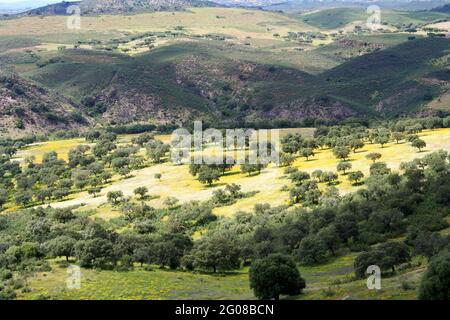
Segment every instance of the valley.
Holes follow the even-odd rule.
[[[330,17],[327,10],[318,13],[286,14],[257,10],[218,8],[190,8],[184,11],[143,13],[126,16],[117,15],[83,16],[81,29],[73,30],[65,28],[66,16],[32,16],[0,21],[0,62],[6,72],[12,72],[72,101],[80,116],[90,118],[85,122],[98,121],[106,124],[129,123],[136,121],[178,125],[197,119],[209,122],[220,122],[222,126],[264,122],[277,126],[286,121],[291,126],[302,125],[311,119],[326,121],[338,121],[350,116],[387,116],[425,112],[430,99],[436,100],[448,90],[448,79],[447,75],[449,42],[444,38],[427,36],[426,30],[433,22],[445,19],[446,13],[417,14],[388,11],[385,23],[389,30],[370,31],[365,29],[364,13],[358,9],[347,10],[348,17],[340,17],[344,9],[336,9]],[[24,127],[37,132],[42,131],[42,124],[25,121]],[[343,21],[342,25],[328,26],[319,24],[320,20]],[[435,102],[430,110],[446,109]],[[278,115],[278,124],[271,120],[274,114]],[[9,133],[21,134],[19,130],[12,129]],[[365,68],[372,69],[369,78]],[[59,129],[53,125],[46,128]]]
[[[448,299],[450,248],[450,14],[446,5],[394,2],[381,7],[380,25],[371,25],[366,4],[275,3],[271,1],[131,0],[83,0],[50,4],[22,12],[12,10],[0,16],[0,300],[280,300],[437,300]],[[181,128],[201,139],[199,146],[190,142],[180,150],[173,132]],[[367,269],[375,265],[381,274],[381,288],[369,289]],[[67,8],[75,4],[81,11],[79,28],[69,27]],[[243,139],[224,137],[227,129],[256,129]],[[277,129],[280,139],[267,144],[259,135],[265,129]],[[175,159],[181,150],[191,152],[184,163]],[[202,121],[202,132],[193,130],[196,121]],[[203,154],[201,163],[192,162],[197,154]],[[220,163],[208,162],[219,154]],[[70,281],[79,282],[79,287],[71,287]]]

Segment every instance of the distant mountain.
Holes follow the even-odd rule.
[[[215,0],[213,1],[222,5],[231,6],[235,6],[254,7],[261,7],[288,2],[289,1],[281,0]]]
[[[108,14],[126,14],[142,12],[163,11],[177,11],[185,9],[187,7],[219,6],[216,3],[204,0],[80,0],[82,1],[64,2],[53,4],[28,11],[22,15],[39,15],[66,14],[67,8],[71,5],[76,5],[80,7],[81,13],[83,15]]]
[[[258,7],[267,10],[292,12],[342,7],[356,7],[365,8],[369,5],[377,5],[383,8],[410,10],[429,10],[433,8],[440,7],[445,8],[445,6],[450,0],[431,0],[427,1],[413,0],[293,0],[289,1],[283,0],[214,0],[210,1],[206,0],[93,0],[65,1],[47,4],[47,2],[56,2],[51,0],[39,0],[35,2],[25,0],[14,5],[10,4],[0,4],[0,13],[14,13],[21,12],[20,15],[59,15],[66,14],[67,8],[71,5],[75,5],[79,6],[83,15],[107,14],[126,14],[142,12],[163,11],[178,11],[183,10],[188,7],[214,7],[218,6],[237,7]]]
[[[280,1],[268,0],[269,4],[262,5],[263,9],[267,10],[276,11],[295,12],[330,8],[351,7],[366,8],[370,5],[376,5],[381,8],[390,9],[395,9],[411,11],[422,10],[429,10],[436,7],[445,5],[450,0],[431,0],[427,1],[415,0],[355,0],[296,0]],[[224,3],[237,1],[242,5],[247,2],[250,3],[254,0],[247,1],[245,0],[217,0],[221,3]]]
[[[439,12],[446,13],[450,13],[450,4],[446,4],[446,5],[435,8],[434,8],[430,11]]]
[[[51,4],[45,6],[30,10],[25,13],[27,15],[63,15],[67,14],[67,8],[73,5],[78,5],[82,2],[80,1],[68,2],[64,1],[59,3]]]
[[[49,64],[26,75],[34,81],[84,105],[83,110],[91,116],[110,123],[121,124],[151,119],[159,123],[182,123],[197,119],[212,123],[237,123],[241,121],[302,121],[306,119],[343,119],[350,116],[392,116],[420,111],[431,97],[437,97],[450,82],[449,74],[445,69],[450,65],[442,59],[444,66],[428,63],[445,57],[450,49],[450,41],[442,38],[428,38],[408,41],[399,45],[360,56],[317,75],[308,74],[299,70],[280,66],[272,66],[237,58],[230,58],[221,46],[186,43],[162,47],[134,57],[84,50],[66,50],[63,63]],[[90,62],[79,64],[80,58]]]
[[[47,5],[53,3],[60,2],[60,0],[21,0],[17,1],[7,0],[5,1],[0,3],[0,14],[16,14],[22,12],[23,12]]]

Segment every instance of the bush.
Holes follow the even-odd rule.
[[[278,254],[274,254],[264,258],[260,259],[253,262],[249,272],[250,286],[253,290],[256,297],[260,299],[274,299],[278,300],[281,294],[292,295],[299,295],[306,285],[305,281],[301,276],[293,260],[288,256]]]
[[[304,264],[310,265],[322,263],[326,261],[328,254],[327,246],[322,239],[315,235],[311,235],[306,237],[301,240],[299,247],[296,252],[299,261]]]
[[[12,278],[13,275],[11,271],[6,269],[0,269],[0,281],[4,281]]]
[[[431,262],[421,281],[419,289],[418,298],[422,300],[450,300],[450,253],[447,252],[435,257]]]

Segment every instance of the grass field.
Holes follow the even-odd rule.
[[[165,199],[170,196],[176,196],[182,203],[194,200],[204,201],[210,198],[213,191],[229,183],[235,183],[241,185],[244,192],[257,191],[253,196],[242,199],[231,205],[214,209],[214,213],[221,216],[231,216],[240,211],[252,212],[255,203],[268,203],[275,206],[289,203],[289,192],[281,191],[282,187],[291,183],[287,176],[283,174],[284,169],[272,165],[262,171],[260,175],[249,176],[242,174],[237,166],[230,171],[211,187],[204,186],[190,175],[187,165],[175,165],[168,162],[155,165],[132,172],[132,177],[127,179],[114,179],[113,183],[102,190],[101,195],[95,198],[85,192],[71,196],[69,200],[51,204],[55,207],[65,207],[84,204],[83,210],[90,209],[97,210],[97,217],[109,219],[120,216],[120,213],[106,204],[106,195],[108,191],[121,190],[127,196],[132,196],[135,188],[141,186],[147,186],[150,194],[157,197],[148,203],[155,207],[162,207]],[[425,131],[420,134],[421,138],[426,141],[427,145],[426,149],[420,153],[408,143],[389,143],[382,148],[377,144],[366,144],[364,148],[355,153],[351,153],[350,159],[352,166],[352,171],[361,170],[367,178],[371,161],[365,158],[369,152],[378,152],[383,155],[380,161],[384,161],[392,170],[397,170],[401,162],[410,161],[415,158],[422,157],[430,152],[442,149],[450,151],[450,129],[438,129],[431,131]],[[307,161],[303,158],[299,158],[292,165],[302,171],[311,172],[318,169],[325,171],[336,171],[336,166],[338,162],[330,150],[317,150],[315,156]],[[45,151],[56,150],[64,159],[69,149],[82,142],[82,140],[51,141],[27,149],[21,152],[20,156],[25,157],[34,155],[39,159]],[[346,176],[339,174],[339,182],[336,186],[342,194],[357,190],[361,186],[354,186],[349,183]],[[133,136],[121,136],[121,141],[126,142]],[[153,177],[157,173],[162,173],[161,182]],[[168,136],[159,137],[167,142]],[[302,130],[307,134],[311,134],[311,130]],[[320,188],[326,188],[326,184],[320,184]],[[291,129],[291,131],[298,131],[298,129]]]
[[[450,32],[450,21],[445,21],[447,22],[440,22],[428,25],[427,26],[427,27],[432,28],[436,28],[441,30],[445,30],[446,32]]]
[[[148,271],[136,265],[132,271],[119,272],[115,271],[100,271],[89,269],[81,269],[81,289],[67,289],[66,284],[67,275],[66,268],[53,261],[52,266],[52,271],[37,274],[26,281],[30,292],[18,292],[18,299],[30,299],[121,300],[196,299],[256,299],[248,284],[248,268],[243,268],[235,272],[212,274],[193,273],[178,271],[163,270],[156,267]],[[356,254],[347,254],[331,260],[327,263],[319,266],[300,266],[299,270],[308,285],[303,294],[289,299],[343,299],[349,297],[356,299],[416,299],[416,291],[421,275],[425,268],[424,261],[416,259],[413,263],[414,267],[403,272],[399,271],[395,275],[382,278],[382,290],[367,290],[366,280],[353,280],[353,262]],[[402,287],[405,282],[408,286]]]
[[[69,151],[79,145],[84,144],[89,144],[82,138],[76,138],[78,139],[57,140],[40,143],[32,144],[23,149],[19,150],[17,154],[17,160],[22,160],[27,157],[35,157],[35,162],[41,162],[44,154],[49,152],[56,151],[61,159],[67,160],[67,156]]]
[[[301,30],[305,31],[317,29],[290,17],[275,13],[256,10],[219,8],[192,8],[186,11],[178,12],[161,12],[138,14],[131,16],[109,15],[97,17],[83,17],[81,21],[81,29],[76,31],[66,28],[66,17],[62,16],[28,17],[0,22],[0,35],[6,35],[10,36],[27,34],[36,38],[53,42],[65,43],[70,39],[95,38],[97,34],[108,33],[117,35],[125,33],[162,32],[170,30],[175,31],[177,27],[183,27],[183,32],[193,35],[214,34],[226,34],[241,39],[248,37],[264,40],[275,40],[274,33],[285,34],[291,30]]]
[[[312,26],[327,29],[332,29],[343,28],[348,24],[357,22],[361,23],[365,23],[371,14],[368,14],[365,9],[355,8],[333,8],[310,13],[303,14],[299,16],[300,20]],[[434,12],[405,12],[394,10],[390,10],[382,8],[380,13],[381,23],[398,27],[411,24],[422,25],[442,19],[448,19],[449,15],[444,13]]]

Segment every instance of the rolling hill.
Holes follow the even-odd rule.
[[[427,38],[414,40],[358,57],[320,74],[312,75],[293,68],[257,63],[245,59],[229,58],[220,47],[209,44],[188,43],[165,46],[135,57],[84,50],[66,50],[61,62],[53,63],[27,74],[32,79],[85,105],[91,115],[113,123],[139,121],[171,122],[182,123],[194,118],[217,122],[262,121],[282,120],[300,122],[310,118],[329,119],[342,119],[349,116],[390,116],[418,111],[449,84],[448,70],[448,52],[450,45],[449,40],[438,38]]]
[[[351,23],[358,22],[365,22],[369,16],[365,8],[350,8],[334,8],[308,13],[301,14],[297,17],[302,21],[316,27],[326,29],[332,29],[341,28]],[[449,19],[450,17],[447,13],[443,12],[419,11],[402,11],[386,9],[381,10],[381,23],[387,25],[393,26],[397,28],[408,27],[426,24],[443,19]]]
[[[130,14],[142,12],[165,11],[176,11],[183,10],[187,7],[219,6],[219,5],[209,1],[197,0],[82,0],[80,1],[65,1],[30,10],[19,15],[63,15],[67,14],[67,8],[72,5],[76,5],[80,7],[81,13],[83,15],[114,14]]]
[[[0,73],[0,124],[1,130],[0,135],[6,134],[10,136],[20,135],[32,133],[39,133],[48,132],[65,129],[73,129],[88,125],[92,121],[81,112],[81,107],[69,99],[41,87],[13,74]]]
[[[450,13],[450,4],[445,4],[445,5],[434,8],[431,10],[429,11],[435,12]]]
[[[388,32],[363,33],[350,30],[340,33],[307,25],[300,19],[321,13],[303,15],[292,15],[256,10],[217,8],[194,8],[187,11],[147,13],[130,16],[112,15],[85,17],[80,31],[61,30],[60,26],[65,23],[65,16],[31,17],[2,21],[4,27],[0,31],[0,65],[52,92],[56,92],[74,108],[103,123],[118,124],[149,121],[161,124],[184,124],[196,119],[223,126],[261,123],[280,126],[311,124],[311,119],[340,120],[351,116],[372,117],[391,117],[407,113],[431,112],[427,105],[443,96],[450,86],[448,74],[450,42],[446,38],[426,37],[426,33]],[[423,21],[431,19],[427,12],[401,13],[402,15]],[[448,110],[442,103],[433,105],[433,110]],[[26,33],[31,23],[34,27],[33,34]],[[41,130],[53,127],[44,125]]]
[[[416,0],[373,0],[369,1],[351,0],[329,0],[325,1],[317,0],[318,1],[310,0],[292,0],[288,1],[276,1],[275,3],[262,6],[266,10],[281,11],[295,13],[304,11],[319,10],[345,7],[349,8],[349,7],[365,9],[370,5],[376,5],[383,9],[394,9],[406,11],[410,11],[429,10],[446,4],[447,0],[430,0],[426,1]]]
[[[450,64],[448,50],[450,50],[450,43],[447,39],[433,38],[426,38],[409,41],[390,48],[355,58],[350,61],[323,73],[320,77],[331,84],[330,91],[331,96],[338,96],[369,108],[370,112],[375,112],[382,115],[395,115],[416,110],[434,97],[450,83],[450,73],[448,68]]]
[[[125,122],[151,120],[164,123],[169,121],[182,122],[194,118],[212,121],[223,120],[237,121],[246,115],[250,118],[258,113],[271,110],[276,106],[294,100],[298,90],[303,84],[311,81],[312,77],[303,72],[293,69],[269,66],[243,60],[231,59],[220,53],[220,47],[192,44],[188,43],[163,47],[148,53],[131,58],[112,54],[102,54],[79,50],[67,50],[63,63],[52,64],[37,70],[28,75],[34,80],[59,91],[86,105],[93,115],[114,122]],[[93,63],[77,63],[81,57]],[[300,119],[308,114],[301,112],[296,118]],[[311,110],[308,115],[313,116],[317,111]]]

